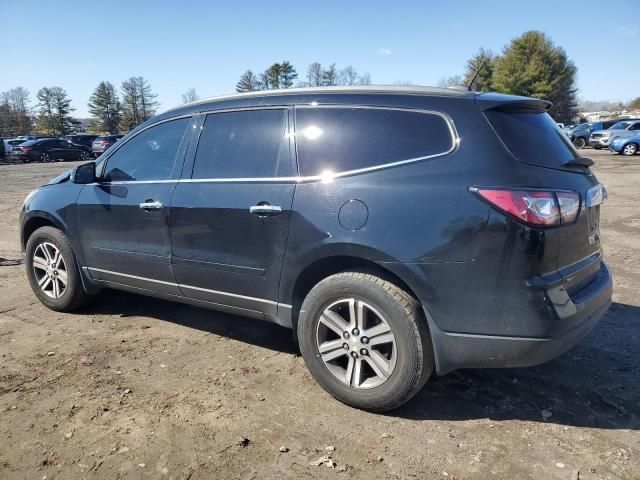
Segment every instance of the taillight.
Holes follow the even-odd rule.
[[[32,147],[18,147],[25,153],[27,153],[32,150]]]
[[[493,206],[504,213],[508,214],[525,223],[535,226],[556,226],[574,222],[579,212],[580,204],[580,199],[578,194],[574,192],[538,191],[477,188],[473,187],[469,190],[476,193]]]

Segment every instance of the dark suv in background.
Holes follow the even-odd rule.
[[[401,405],[423,386],[434,370],[440,374],[467,367],[517,367],[542,363],[566,351],[591,330],[611,304],[612,280],[600,248],[600,208],[607,195],[589,168],[591,161],[580,157],[547,112],[551,104],[539,99],[420,87],[357,87],[289,90],[236,95],[192,103],[153,118],[134,130],[99,159],[61,175],[27,196],[21,214],[21,238],[28,278],[37,297],[52,310],[75,310],[106,286],[265,320],[294,329],[305,362],[315,379],[337,399],[360,408],[383,411]]]

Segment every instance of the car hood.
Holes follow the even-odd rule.
[[[49,180],[45,185],[53,185],[62,183],[67,182],[70,178],[71,173],[73,169],[68,169],[59,175]]]

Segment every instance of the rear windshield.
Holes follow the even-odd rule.
[[[567,135],[560,129],[552,118],[546,113],[522,112],[506,112],[489,110],[485,112],[487,118],[505,145],[516,158],[524,163],[546,167],[558,167],[568,161],[579,157]]]

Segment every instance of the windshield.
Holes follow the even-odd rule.
[[[628,122],[619,122],[610,127],[611,130],[618,129],[625,129],[631,124]]]

